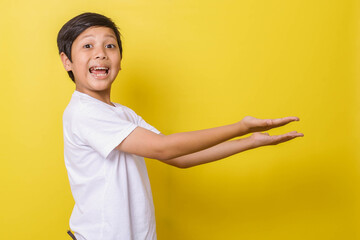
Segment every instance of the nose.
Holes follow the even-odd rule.
[[[102,47],[99,47],[95,53],[95,59],[106,59],[107,57],[107,55],[105,51]]]

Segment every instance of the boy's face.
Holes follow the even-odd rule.
[[[90,27],[81,33],[75,40],[72,45],[71,53],[72,59],[72,63],[63,52],[60,55],[66,70],[73,72],[75,78],[76,90],[86,93],[95,92],[110,91],[111,85],[115,79],[120,69],[121,58],[118,44],[117,43],[116,37],[112,29],[105,27]]]

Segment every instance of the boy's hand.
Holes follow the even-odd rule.
[[[293,121],[299,121],[299,117],[287,117],[275,119],[259,119],[249,116],[245,116],[240,122],[244,127],[246,129],[247,133],[258,132],[266,131],[277,127],[283,126]]]
[[[271,136],[267,133],[263,133],[257,132],[252,134],[249,138],[252,144],[252,146],[253,148],[270,145],[276,145],[280,143],[288,141],[297,137],[303,137],[304,135],[295,131],[293,131],[288,133],[280,135],[275,135]]]

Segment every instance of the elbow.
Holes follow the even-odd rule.
[[[161,161],[166,161],[171,159],[174,158],[174,157],[171,151],[169,150],[170,148],[166,139],[166,135],[159,135],[159,140],[154,146],[153,158],[154,158]]]
[[[192,167],[190,166],[185,165],[181,164],[177,164],[179,165],[175,166],[181,169],[186,169]]]
[[[158,155],[160,156],[156,159],[162,162],[170,165],[174,167],[182,169],[186,169],[192,167],[184,161],[183,160],[180,156],[180,158],[172,158],[168,155],[164,154],[165,155]]]
[[[161,161],[166,161],[170,159],[169,157],[164,154],[160,153],[159,153],[153,158]]]
[[[182,169],[186,169],[192,167],[194,167],[190,165],[185,163],[186,162],[180,161],[174,161],[172,165],[178,168]]]
[[[162,161],[166,161],[179,157],[179,154],[176,153],[176,151],[173,151],[172,148],[166,145],[159,145],[155,152],[155,158]]]
[[[156,153],[154,158],[158,160],[165,161],[169,160],[174,158],[170,153],[164,150],[158,150]]]

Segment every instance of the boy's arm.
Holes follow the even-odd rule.
[[[140,127],[138,127],[125,139],[115,148],[121,151],[135,154],[144,157],[162,160],[167,160],[190,154],[196,152],[212,147],[233,138],[247,134],[254,131],[265,131],[275,127],[283,126],[293,121],[298,121],[298,117],[290,117],[275,119],[258,119],[251,117],[246,117],[240,121],[234,124],[208,129],[190,132],[178,133],[167,135],[159,135]]]
[[[248,137],[241,139],[230,141],[224,142],[210,148],[197,152],[179,157],[173,159],[162,161],[167,164],[181,168],[187,168],[211,162],[222,159],[241,152],[262,146],[273,145],[288,141],[294,138],[303,136],[303,134],[295,132],[290,132],[282,135],[270,136],[266,133],[255,133]]]

